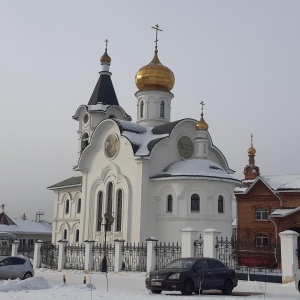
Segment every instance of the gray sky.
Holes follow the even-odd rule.
[[[300,174],[299,154],[300,150],[299,132],[300,88],[300,0],[249,0],[239,1],[193,0],[187,1],[167,0],[135,1],[131,0],[109,1],[29,1],[1,0],[0,5],[0,86],[2,146],[0,153],[1,179],[0,183],[1,195],[0,204],[7,204],[5,211],[10,217],[19,217],[24,213],[30,218],[34,218],[37,210],[45,211],[45,218],[51,220],[53,213],[53,194],[46,187],[72,176],[72,166],[76,164],[77,140],[77,122],[71,119],[79,105],[87,104],[98,79],[100,68],[99,59],[104,51],[104,39],[109,39],[108,52],[112,59],[111,67],[113,83],[121,106],[136,120],[136,105],[134,76],[140,67],[149,63],[153,57],[155,32],[151,27],[158,23],[163,31],[159,36],[159,57],[162,63],[172,69],[176,78],[172,103],[172,121],[187,117],[199,119],[201,100],[205,102],[205,119],[214,143],[224,154],[236,177],[241,180],[243,169],[248,160],[247,151],[250,145],[250,134],[254,133],[254,146],[257,150],[256,161],[263,175]]]

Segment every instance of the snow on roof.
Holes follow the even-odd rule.
[[[240,182],[228,174],[221,166],[214,162],[206,159],[188,159],[183,161],[177,162],[173,164],[168,167],[159,175],[154,177],[172,177],[185,176],[202,177],[213,178],[226,179],[231,181],[235,181]]]
[[[47,222],[39,222],[28,220],[13,219],[13,220],[16,225],[0,225],[0,231],[3,232],[9,232],[15,234],[47,234],[51,235],[52,233],[52,225]]]
[[[112,106],[110,105],[99,103],[98,103],[94,105],[87,105],[89,111],[107,111],[108,107]]]
[[[289,190],[300,189],[300,175],[273,175],[269,176],[267,175],[265,176],[261,176],[262,179],[269,185],[271,189],[276,190]]]
[[[150,154],[150,152],[148,148],[148,144],[153,140],[161,138],[167,137],[170,135],[168,134],[153,134],[152,131],[152,127],[148,127],[135,123],[127,121],[119,120],[115,120],[119,125],[122,132],[122,135],[128,138],[131,143],[138,146],[138,150],[135,153],[135,155],[140,156],[146,156]]]
[[[277,209],[273,211],[270,215],[270,217],[285,217],[295,212],[300,210],[300,207],[296,207],[298,208],[281,209]]]

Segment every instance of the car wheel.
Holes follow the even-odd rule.
[[[158,290],[152,289],[151,292],[155,294],[159,294],[163,291],[162,290]]]
[[[30,272],[26,272],[23,278],[23,279],[27,279],[32,277],[32,274]]]
[[[187,281],[186,279],[184,283],[183,290],[180,292],[184,295],[191,295],[194,291],[195,290],[193,282],[189,279]]]
[[[230,280],[226,280],[225,282],[222,290],[222,294],[227,295],[231,295],[233,289],[233,285],[231,281]]]

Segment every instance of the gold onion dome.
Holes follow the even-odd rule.
[[[141,91],[154,90],[171,91],[173,87],[175,82],[175,78],[173,72],[167,67],[161,64],[158,58],[157,51],[156,49],[152,61],[148,65],[144,66],[138,70],[135,77],[135,81],[137,88]]]
[[[205,121],[203,117],[203,114],[201,114],[201,117],[199,121],[196,125],[196,130],[199,131],[207,131],[209,127],[207,123]]]
[[[248,155],[255,155],[256,151],[254,147],[252,145],[248,150]]]
[[[103,63],[109,63],[110,65],[111,60],[110,56],[107,54],[107,50],[105,50],[105,52],[101,58],[100,57],[100,62]]]

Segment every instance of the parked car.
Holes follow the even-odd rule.
[[[238,282],[236,272],[226,266],[221,262],[215,259],[209,258],[198,258],[191,257],[187,258],[181,258],[173,261],[161,269],[150,272],[149,277],[145,279],[146,288],[151,290],[154,294],[159,294],[163,291],[179,291],[185,295],[190,295],[193,293],[198,294],[205,290],[217,289],[222,291],[223,294],[228,295],[232,293],[233,288],[237,286]]]
[[[8,257],[0,259],[0,279],[14,279],[18,278],[22,279],[26,279],[34,276],[34,273],[32,265],[29,259],[25,258],[17,257]]]
[[[295,286],[298,291],[300,292],[300,269],[298,269],[295,273],[294,277],[295,281],[293,282],[295,282]]]

